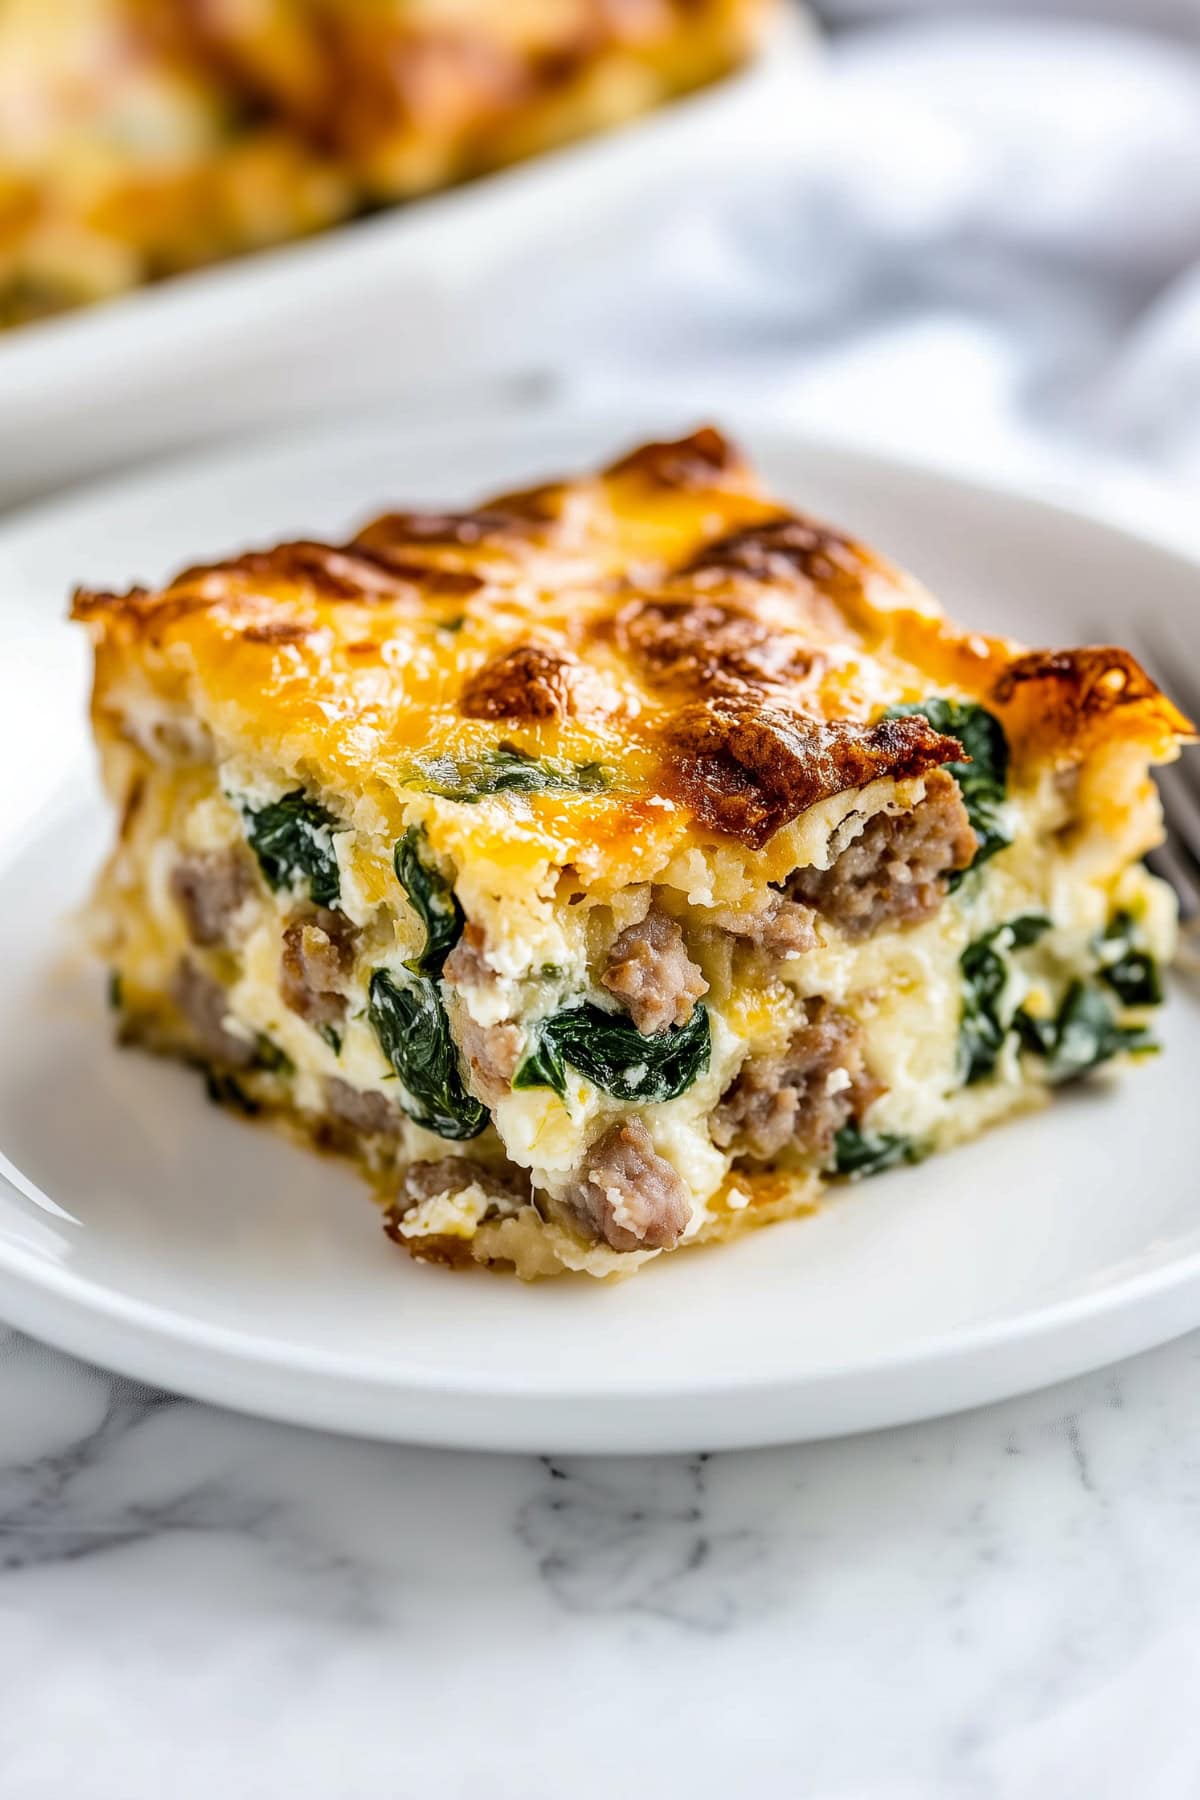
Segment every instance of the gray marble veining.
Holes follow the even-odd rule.
[[[111,1379],[10,1333],[0,1347],[0,1794],[30,1800],[244,1796],[606,1800],[624,1792],[907,1800],[931,1795],[1009,1800],[1065,1795],[1180,1800],[1200,1792],[1200,1435],[1200,1336],[1058,1389],[965,1416],[863,1438],[751,1454],[616,1460],[480,1457],[360,1443],[257,1422]]]

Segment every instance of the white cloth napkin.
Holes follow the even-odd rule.
[[[590,242],[586,219],[563,220],[551,277],[519,258],[497,281],[491,299],[496,357],[522,364],[531,354],[590,397],[655,392],[713,414],[725,401],[764,405],[804,426],[974,469],[1101,491],[1135,515],[1152,506],[1176,532],[1200,538],[1200,51],[1164,38],[1101,25],[1029,20],[917,20],[837,34],[813,71],[799,65],[745,116],[665,204],[658,193],[624,222],[618,253],[607,235]]]

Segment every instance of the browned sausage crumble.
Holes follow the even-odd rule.
[[[789,879],[789,893],[808,904],[855,942],[869,937],[884,926],[917,924],[937,911],[946,896],[949,875],[970,865],[979,843],[970,823],[958,784],[944,771],[935,771],[927,778],[925,798],[908,812],[875,814],[826,871],[802,869]]]
[[[690,1019],[694,1002],[709,990],[699,966],[689,959],[679,924],[663,913],[653,908],[642,921],[626,928],[614,942],[601,981],[603,986],[623,1001],[639,1033],[654,1034],[672,1026],[682,1026]]]
[[[790,1147],[825,1160],[832,1150],[836,1132],[850,1121],[858,1121],[882,1090],[865,1069],[861,1028],[853,1018],[821,999],[807,1001],[805,1022],[795,1030],[785,1050],[776,1056],[751,1056],[713,1115],[711,1127],[714,1143],[753,1159],[768,1160]]]

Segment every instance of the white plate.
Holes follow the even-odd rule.
[[[802,107],[811,35],[791,6],[776,22],[762,56],[724,79],[619,127],[462,185],[275,249],[248,255],[0,335],[0,506],[158,452],[294,419],[404,399],[418,417],[442,411],[449,382],[475,400],[492,386],[501,399],[515,378],[546,376],[529,319],[549,273],[620,262],[634,212],[671,205],[669,197],[737,164],[785,90],[790,108]],[[523,315],[523,331],[514,334],[505,313]]]
[[[666,1259],[624,1285],[565,1280],[533,1287],[482,1274],[458,1277],[412,1264],[385,1241],[369,1198],[349,1171],[210,1107],[188,1073],[111,1047],[98,976],[64,966],[61,915],[81,897],[108,832],[81,755],[84,655],[79,636],[58,622],[70,579],[121,582],[278,532],[341,531],[386,501],[445,502],[585,463],[642,435],[643,421],[541,421],[417,438],[375,427],[190,465],[42,511],[0,533],[0,767],[7,771],[10,830],[0,844],[0,1135],[11,1179],[0,1183],[0,1313],[67,1350],[204,1398],[316,1425],[421,1441],[512,1449],[637,1450],[732,1446],[856,1430],[951,1410],[1063,1377],[1200,1325],[1200,1114],[1195,1099],[1200,1003],[1177,984],[1164,1018],[1165,1058],[1061,1099],[1054,1109],[913,1169],[886,1174],[836,1198],[815,1218],[769,1229],[728,1247]],[[744,433],[782,493],[863,533],[922,573],[963,618],[1044,642],[1115,632],[1131,613],[1198,653],[1196,565],[1068,511],[759,429]],[[45,787],[67,788],[57,811]]]

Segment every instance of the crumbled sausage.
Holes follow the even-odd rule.
[[[398,1108],[378,1091],[358,1089],[338,1077],[327,1077],[324,1084],[324,1096],[327,1114],[336,1124],[350,1128],[355,1133],[373,1136],[397,1136],[401,1128],[402,1116]]]
[[[511,1092],[512,1080],[519,1062],[524,1041],[520,1028],[509,1019],[488,1025],[479,1025],[463,1007],[457,1023],[457,1032],[460,1048],[467,1065],[472,1091],[486,1106],[493,1107]]]
[[[761,849],[778,829],[822,800],[886,776],[899,780],[914,778],[943,763],[963,757],[959,741],[938,733],[920,715],[880,720],[870,725],[844,720],[821,721],[784,705],[768,705],[750,696],[709,699],[684,706],[671,715],[662,732],[668,778],[676,794],[703,825],[732,836],[751,849]]]
[[[522,1032],[510,1018],[482,1025],[473,1018],[464,1002],[456,1011],[453,1021],[454,1031],[469,1072],[473,1093],[488,1106],[493,1106],[511,1091],[511,1084],[524,1044]],[[451,989],[494,987],[500,978],[486,960],[484,932],[476,923],[468,922],[459,940],[447,958],[442,972]]]
[[[346,1012],[346,979],[354,964],[357,934],[349,919],[339,911],[321,908],[292,917],[284,932],[279,991],[286,1005],[314,1027],[341,1024]]]
[[[858,1120],[882,1090],[865,1069],[861,1027],[847,1014],[818,999],[807,1002],[807,1017],[781,1054],[750,1057],[713,1114],[709,1129],[716,1145],[758,1159],[772,1158],[789,1145],[822,1158],[831,1152],[836,1132],[852,1119]]]
[[[452,987],[492,987],[500,979],[486,959],[484,931],[478,924],[468,920],[461,935],[447,957],[443,966],[443,977]]]
[[[708,990],[708,984],[697,965],[689,959],[680,926],[667,915],[653,908],[643,920],[626,928],[615,940],[601,981],[603,986],[623,1000],[638,1032],[646,1035],[685,1024],[692,1015],[694,1002]]]
[[[512,1166],[502,1171],[491,1169],[469,1157],[446,1157],[427,1161],[414,1162],[408,1165],[403,1174],[400,1208],[406,1210],[427,1200],[445,1194],[458,1194],[473,1184],[498,1200],[526,1199],[528,1195],[528,1179],[524,1171]]]
[[[791,896],[808,903],[852,940],[865,939],[885,924],[912,925],[933,915],[944,901],[950,873],[968,867],[978,847],[957,782],[943,770],[927,777],[925,798],[907,813],[875,815],[825,872],[809,868],[795,872],[788,883]]]
[[[813,910],[800,902],[786,898],[773,890],[768,890],[768,896],[761,907],[752,912],[740,912],[728,907],[716,908],[705,917],[711,925],[732,936],[747,940],[771,954],[786,957],[804,953],[815,947],[818,941]]]
[[[680,687],[700,695],[734,695],[794,682],[809,674],[821,660],[821,653],[768,622],[724,603],[661,598],[632,600],[616,620],[617,641],[626,654],[636,660],[645,678],[654,685]]]
[[[231,847],[221,850],[186,854],[175,864],[170,877],[170,892],[183,913],[191,942],[202,947],[231,944],[240,933],[238,916],[255,887],[255,877],[248,858],[241,850]]]
[[[489,1168],[469,1157],[447,1157],[409,1164],[404,1171],[398,1198],[383,1216],[386,1235],[420,1258],[459,1263],[470,1259],[461,1240],[440,1237],[416,1236],[401,1229],[403,1220],[423,1202],[442,1196],[455,1196],[476,1185],[488,1198],[487,1216],[516,1213],[529,1199],[529,1182],[525,1172],[510,1165],[501,1171]]]
[[[649,1132],[637,1116],[615,1123],[587,1153],[579,1177],[565,1196],[566,1206],[579,1224],[615,1250],[670,1249],[677,1243],[690,1218],[691,1209],[685,1185],[671,1164],[655,1152]]]
[[[171,989],[173,999],[191,1026],[200,1050],[215,1063],[232,1067],[247,1067],[254,1063],[258,1054],[258,1046],[252,1035],[243,1036],[228,1028],[229,1009],[227,991],[213,978],[186,956],[177,966]]]

